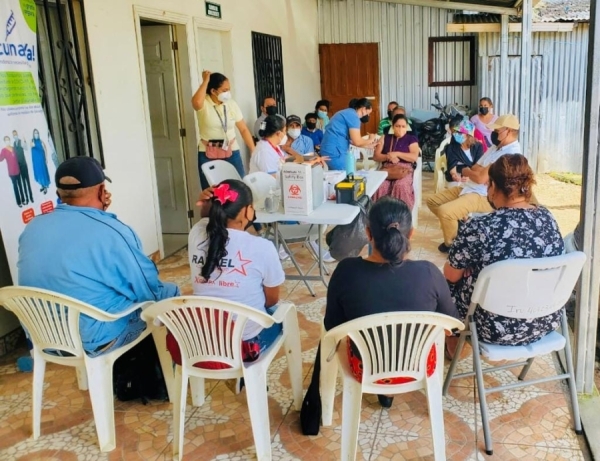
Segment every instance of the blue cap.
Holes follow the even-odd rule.
[[[86,156],[78,156],[69,159],[60,164],[55,173],[55,181],[57,188],[65,190],[74,190],[82,188],[92,187],[102,183],[106,180],[112,182],[104,173],[103,167],[95,158]],[[79,182],[75,184],[61,184],[61,180],[66,177],[71,177]]]

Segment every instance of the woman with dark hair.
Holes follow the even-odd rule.
[[[444,149],[444,153],[447,161],[447,169],[445,173],[445,177],[446,181],[460,183],[468,179],[461,176],[463,168],[470,167],[477,163],[484,153],[482,144],[474,138],[475,128],[472,122],[465,118],[451,128],[452,140]]]
[[[285,275],[274,245],[269,241],[246,232],[255,219],[252,192],[246,184],[237,180],[225,180],[213,189],[206,189],[201,197],[202,208],[201,213],[202,218],[192,229],[189,235],[188,247],[193,289],[195,295],[216,297],[245,304],[259,311],[272,313],[272,308],[279,302],[280,286],[285,282]],[[256,345],[256,352],[263,351],[273,342],[281,330],[281,324],[274,324],[271,328],[263,329],[255,322],[248,322],[243,333],[243,340]]]
[[[327,163],[330,170],[346,170],[347,166],[347,157],[349,155],[350,142],[357,147],[363,147],[370,148],[374,147],[375,134],[370,134],[367,140],[361,137],[360,128],[361,123],[367,123],[372,109],[371,103],[366,97],[355,101],[353,107],[342,110],[336,113],[330,121],[324,134],[320,154],[329,157]]]
[[[237,127],[251,154],[255,147],[252,135],[245,122],[240,107],[231,99],[230,82],[223,74],[204,71],[202,74],[203,82],[192,98],[192,106],[196,110],[200,136],[198,159],[198,165],[201,184],[202,189],[208,188],[208,183],[201,169],[202,165],[212,160],[219,159],[227,161],[235,167],[242,178],[245,174],[242,160],[236,138],[235,127]]]
[[[378,141],[372,160],[382,163],[382,169],[387,171],[388,175],[386,179],[373,196],[374,201],[386,196],[391,196],[405,202],[412,211],[415,200],[413,180],[415,165],[419,155],[419,148],[418,139],[413,135],[407,132],[408,126],[408,121],[405,115],[394,115],[392,122],[393,134],[387,134]]]
[[[371,207],[368,217],[367,235],[372,249],[370,256],[345,259],[339,263],[332,275],[327,294],[327,302],[323,326],[328,330],[349,321],[365,316],[379,313],[417,310],[443,313],[458,318],[458,313],[451,299],[449,289],[439,269],[431,262],[409,260],[410,240],[413,233],[411,211],[405,203],[392,197],[383,197]],[[354,374],[360,380],[362,376],[360,359],[357,355],[357,351],[351,346],[350,364]],[[379,396],[380,403],[386,407],[391,406],[392,398]]]
[[[322,131],[324,131],[330,120],[329,117],[330,102],[327,100],[319,100],[315,106],[315,111],[317,115],[317,122],[316,127]]]
[[[564,252],[564,244],[556,222],[552,215],[546,208],[532,204],[532,188],[535,183],[533,172],[524,156],[517,154],[505,154],[490,166],[487,198],[495,212],[468,220],[461,228],[449,251],[449,256],[444,268],[444,274],[450,285],[451,292],[462,319],[466,317],[477,278],[483,268],[496,262],[511,259],[524,259],[557,256]],[[477,308],[475,314],[480,340],[489,343],[503,345],[526,345],[536,341],[559,326],[560,312],[545,317],[526,321],[495,315]],[[449,355],[453,355],[458,338],[447,341]]]
[[[486,145],[484,151],[484,153],[487,148],[492,146],[491,136],[492,130],[487,126],[493,123],[498,119],[498,115],[494,114],[493,110],[494,106],[492,100],[488,97],[484,97],[480,99],[479,104],[478,113],[471,117],[471,121],[475,126],[476,129],[481,133],[485,140]]]

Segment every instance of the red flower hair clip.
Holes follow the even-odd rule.
[[[214,188],[213,192],[215,199],[219,201],[223,205],[229,201],[234,202],[237,200],[239,194],[235,191],[230,189],[230,184],[222,184]]]

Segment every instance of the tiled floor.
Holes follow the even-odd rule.
[[[0,460],[171,460],[171,408],[169,403],[153,402],[146,406],[136,402],[116,402],[117,449],[107,454],[99,453],[88,393],[78,390],[74,370],[52,365],[47,367],[41,437],[36,441],[31,440],[31,374],[17,373],[12,357],[0,370]],[[444,413],[448,460],[584,460],[589,459],[583,438],[574,435],[564,387],[557,382],[489,396],[494,457],[483,455],[483,438],[472,378],[454,382],[444,402]],[[245,391],[236,396],[221,382],[207,381],[207,400],[203,407],[188,406],[185,434],[185,460],[242,460],[255,458]],[[375,396],[364,395],[358,459],[373,460],[402,460],[433,459],[431,434],[425,397],[420,391],[396,397],[391,410],[381,409]],[[269,410],[273,460],[334,460],[340,457],[341,395],[337,397],[333,426],[321,429],[320,436],[306,437],[300,433],[299,414],[292,409],[285,357],[281,355],[273,363],[269,372]],[[316,285],[317,297],[313,298],[300,282],[285,282],[283,296],[295,303],[298,309],[304,362],[305,389],[309,383],[325,302],[326,287]],[[435,249],[442,239],[437,224],[426,208],[422,208],[419,227],[412,242],[414,259],[429,259],[441,267],[445,259]],[[184,293],[190,293],[186,252],[182,251],[164,261],[160,266],[163,278],[179,283]],[[540,375],[555,367],[551,357],[535,362],[529,376]],[[488,376],[488,382],[501,382],[516,378],[514,372],[504,371]],[[305,250],[300,250],[300,262],[307,264],[309,260]],[[461,370],[472,365],[469,358],[460,363]],[[431,178],[426,177],[425,188],[431,187]],[[286,263],[286,271],[292,272],[291,264]]]

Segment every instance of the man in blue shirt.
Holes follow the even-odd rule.
[[[311,138],[302,134],[301,133],[301,118],[295,115],[289,115],[286,120],[287,132],[288,140],[287,144],[297,153],[304,156],[309,155],[313,155],[315,152],[314,144]]]
[[[308,113],[305,117],[305,126],[301,129],[301,134],[310,138],[313,142],[314,147],[317,152],[320,150],[320,146],[323,138],[323,131],[317,128],[317,122],[318,118],[316,113]]]
[[[106,177],[100,163],[93,158],[81,156],[69,159],[61,164],[56,171],[55,180],[58,194],[62,203],[51,213],[38,216],[27,225],[19,240],[18,280],[20,285],[51,290],[77,299],[110,313],[122,312],[134,304],[146,301],[156,301],[179,295],[179,287],[170,283],[161,283],[156,266],[144,253],[139,239],[133,229],[119,221],[115,215],[105,211],[111,203],[111,195],[105,188]],[[133,341],[145,330],[146,324],[140,319],[141,308],[126,317],[112,322],[100,322],[82,314],[80,320],[80,332],[84,348],[89,355],[94,356],[106,353]]]
[[[361,123],[367,123],[372,109],[371,102],[365,98],[351,101],[352,107],[337,112],[331,119],[324,134],[321,149],[320,155],[330,158],[327,162],[330,170],[347,170],[347,158],[349,154],[350,143],[357,147],[365,147],[370,148],[375,146],[375,134],[369,134],[366,140],[361,137],[360,128]]]

